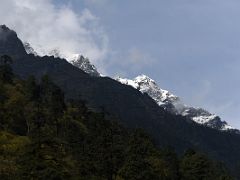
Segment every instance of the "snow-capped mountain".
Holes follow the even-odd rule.
[[[75,66],[79,68],[85,72],[93,76],[97,76],[97,77],[101,76],[99,72],[98,72],[96,67],[92,64],[90,63],[89,59],[82,56],[83,55],[76,54],[74,55],[70,58],[67,60],[70,60],[70,64],[71,63]]]
[[[32,54],[36,56],[39,55],[37,53],[28,42],[24,42],[26,43],[23,43],[25,49],[27,53],[28,54]]]
[[[197,108],[188,106],[184,104],[178,96],[174,95],[168,91],[166,90],[161,89],[154,80],[145,75],[140,75],[133,79],[133,80],[121,78],[119,77],[115,79],[123,84],[129,85],[137,89],[143,93],[146,93],[155,100],[158,105],[162,107],[166,110],[172,113],[180,115],[187,117],[196,122],[203,125],[220,130],[235,130],[234,128],[227,124],[227,122],[221,120],[219,116],[212,114],[205,110],[201,108]]]
[[[155,81],[151,79],[145,75],[141,75],[132,80],[120,78],[121,77],[119,77],[115,79],[123,84],[129,85],[137,89],[143,93],[146,93],[156,101],[158,105],[162,105],[168,103],[179,101],[179,98],[165,90],[159,88],[155,82]]]
[[[47,55],[57,57],[66,59],[68,61],[75,66],[79,68],[85,72],[93,76],[99,77],[100,76],[102,75],[97,71],[97,69],[94,65],[90,63],[89,59],[79,54],[75,54],[68,56],[67,57],[61,54],[58,49],[53,49],[47,53]],[[26,42],[23,44],[25,49],[28,54],[32,54],[36,56],[40,56],[39,55],[32,47],[29,43]]]
[[[220,130],[226,130],[239,131],[228,125],[226,121],[222,121],[218,115],[212,114],[205,110],[201,108],[197,108],[188,106],[183,103],[179,97],[173,94],[166,90],[161,89],[154,80],[145,75],[140,75],[133,79],[133,80],[121,78],[119,77],[115,79],[123,84],[129,85],[137,89],[143,93],[147,93],[151,98],[155,100],[158,105],[162,107],[166,110],[174,114],[181,115],[187,117],[192,120],[200,124],[213,128]],[[79,54],[74,54],[70,56],[66,57],[62,56],[58,50],[52,50],[47,54],[56,57],[64,58],[70,62],[70,63],[79,68],[90,75],[98,77],[103,75],[98,72],[96,67],[90,62],[88,58],[86,58]],[[34,54],[36,57],[38,54],[31,46],[29,43],[24,43],[24,47],[28,54]]]

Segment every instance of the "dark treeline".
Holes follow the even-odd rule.
[[[40,81],[36,81],[34,77],[30,77],[26,80],[22,80],[14,76],[11,69],[11,59],[7,56],[2,56],[0,68],[0,179],[3,180],[7,179],[14,180],[22,179],[26,180],[31,179],[48,180],[52,179],[59,180],[63,179],[84,180],[148,180],[223,180],[232,179],[222,164],[212,161],[205,155],[192,150],[187,150],[183,156],[177,156],[171,148],[159,149],[155,146],[151,138],[140,129],[134,130],[127,130],[116,122],[112,121],[106,120],[104,112],[100,113],[92,112],[86,107],[84,101],[65,100],[63,92],[45,75]]]

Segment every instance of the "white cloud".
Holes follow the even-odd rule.
[[[67,5],[55,6],[51,0],[39,0],[35,1],[31,0],[2,0],[0,8],[0,24],[5,24],[16,31],[21,39],[30,43],[37,52],[41,55],[45,54],[54,49],[58,49],[64,56],[68,56],[72,54],[79,53],[88,57],[96,64],[104,58],[108,51],[108,38],[100,24],[99,19],[95,16],[87,9],[85,9],[80,12],[74,12],[71,7]]]

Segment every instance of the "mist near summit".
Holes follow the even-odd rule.
[[[24,41],[30,43],[34,50],[40,55],[45,55],[54,50],[60,52],[63,57],[67,57],[77,53],[82,54],[93,60],[99,61],[105,57],[108,47],[108,38],[102,29],[98,21],[98,18],[93,15],[90,10],[86,8],[78,12],[73,11],[71,5],[65,4],[60,6],[54,5],[52,0],[42,0],[38,1],[26,0],[5,0],[1,1],[0,14],[0,20],[1,24],[5,24],[11,28],[18,32],[18,36]]]

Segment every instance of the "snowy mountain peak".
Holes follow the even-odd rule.
[[[149,77],[145,75],[142,75],[138,76],[132,80],[118,77],[119,78],[115,79],[123,84],[129,85],[137,89],[143,93],[146,93],[156,101],[158,105],[162,105],[166,103],[174,102],[179,101],[179,98],[168,91],[166,90],[161,89],[154,80]]]
[[[39,55],[37,53],[30,44],[31,43],[25,42],[23,44],[25,49],[27,53],[28,54],[32,54],[36,56]]]
[[[219,116],[212,114],[205,110],[201,108],[197,108],[188,106],[183,103],[179,97],[173,94],[166,90],[160,88],[154,80],[149,77],[145,75],[141,75],[139,76],[138,76],[132,80],[119,77],[115,79],[123,84],[128,85],[129,85],[143,93],[147,93],[151,98],[155,100],[158,105],[162,107],[166,110],[172,113],[184,116],[198,123],[215,129],[222,130],[232,130],[239,131],[227,124],[227,122],[221,120]]]
[[[93,76],[101,76],[99,72],[98,72],[96,67],[92,64],[90,62],[88,58],[83,57],[83,56],[78,54],[74,54],[73,56],[72,54],[72,57],[68,59],[70,62],[71,63],[75,66],[79,68],[85,72]]]
[[[57,49],[53,49],[46,53],[46,55],[53,56],[57,58],[63,58],[65,59],[72,64],[85,72],[93,76],[101,76],[101,75],[97,70],[97,69],[94,65],[90,63],[89,59],[79,54],[72,54],[68,56],[66,56],[62,55],[60,51]],[[39,56],[39,55],[30,44],[31,43],[25,42],[24,45],[24,47],[27,53],[30,54],[34,54],[35,56]]]
[[[154,80],[149,77],[145,75],[141,75],[134,78],[134,80],[137,84],[138,83],[141,88],[141,91],[143,91],[142,87],[143,88],[145,88],[144,91],[146,92],[150,90],[150,91],[155,92],[159,92],[161,94],[161,98],[160,96],[162,102],[171,101],[176,101],[180,100],[179,98],[168,91],[160,88]]]
[[[149,77],[143,74],[141,75],[140,75],[134,78],[135,81],[140,83],[144,82],[147,83],[151,83],[149,82],[154,83],[155,83],[155,81]]]

